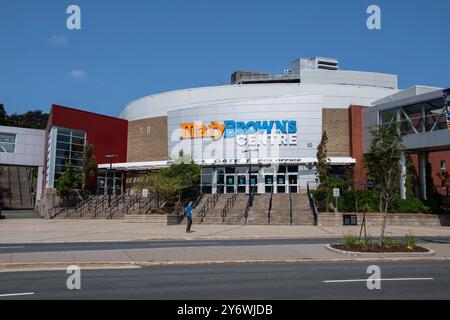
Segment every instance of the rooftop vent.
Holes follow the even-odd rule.
[[[330,70],[339,70],[339,63],[337,59],[320,57],[312,57],[314,58],[306,59],[300,58],[294,61],[293,66],[294,64],[294,69],[298,70],[307,69],[311,69],[315,70],[319,69]]]

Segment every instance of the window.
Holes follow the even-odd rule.
[[[147,126],[147,134],[150,134],[151,132],[151,127],[149,126]]]
[[[442,170],[446,170],[446,160],[442,160],[440,161],[441,169]]]
[[[71,129],[65,128],[57,128],[56,142],[56,146],[55,173],[55,179],[61,174],[65,172],[69,163],[71,163],[75,171],[81,171],[83,163],[83,154],[85,142],[85,132],[78,130]]]
[[[0,152],[14,153],[15,151],[15,146],[16,134],[6,133],[0,133]]]
[[[144,130],[142,126],[139,130],[139,133],[142,134],[144,133]]]

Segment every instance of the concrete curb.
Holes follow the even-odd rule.
[[[374,255],[379,255],[387,257],[399,256],[402,257],[416,257],[431,256],[435,255],[435,251],[431,249],[427,248],[423,246],[421,246],[429,251],[427,252],[390,252],[386,253],[368,252],[361,252],[347,251],[334,248],[331,245],[333,244],[327,244],[326,243],[325,248],[333,252],[338,253],[343,255],[367,257],[368,258],[376,256]]]
[[[310,258],[292,259],[286,259],[236,260],[222,260],[200,261],[135,261],[125,262],[121,261],[99,262],[76,262],[76,261],[64,263],[60,262],[45,262],[23,263],[4,263],[0,264],[0,272],[40,271],[57,270],[64,270],[71,265],[76,265],[83,269],[128,269],[155,266],[204,265],[220,265],[243,264],[310,264],[315,263],[319,264],[336,263],[356,263],[379,262],[396,262],[419,261],[450,261],[450,257],[435,257],[422,255],[413,257],[409,256],[399,257],[385,256],[387,257],[370,257],[348,258],[334,258],[314,259]]]

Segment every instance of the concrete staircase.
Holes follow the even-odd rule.
[[[56,208],[53,218],[60,219],[123,219],[126,214],[142,214],[147,212],[151,208],[155,206],[154,200],[147,198],[140,198],[140,201],[137,196],[111,196],[111,207],[109,204],[108,196],[97,196],[92,196],[86,200],[79,202],[76,206],[67,208]]]
[[[270,194],[255,194],[253,201],[253,205],[248,214],[247,224],[256,225],[264,225],[268,224],[268,219],[270,203]]]
[[[272,202],[272,206],[270,212],[270,225],[290,225],[291,220],[290,213],[290,194],[273,194]]]
[[[34,204],[33,203],[32,187],[31,168],[27,167],[17,166],[2,166],[2,174],[0,177],[0,183],[4,188],[8,188],[11,192],[12,197],[4,200],[5,207],[11,209],[33,209]]]
[[[309,202],[308,195],[305,193],[300,193],[298,194],[292,194],[292,207],[293,225],[314,225],[314,218],[313,213],[310,207]]]
[[[245,224],[245,212],[247,205],[249,196],[245,194],[238,194],[237,193],[235,202],[233,207],[228,211],[226,216],[225,219],[225,224],[232,224],[234,225]]]
[[[252,225],[291,225],[291,211],[292,213],[292,225],[314,225],[314,219],[312,211],[309,206],[308,197],[306,193],[301,193],[297,194],[254,194],[253,204],[248,213],[247,224]],[[237,225],[246,223],[245,218],[245,212],[248,200],[248,194],[237,194],[234,204],[228,211],[224,220],[221,215],[227,202],[234,195],[226,194],[220,194],[217,199],[215,206],[208,209],[205,214],[202,224],[230,224]],[[207,193],[193,211],[194,219],[201,219],[198,214],[208,201],[212,201],[215,196]],[[272,196],[272,205],[270,205],[271,201]]]
[[[232,197],[232,195],[224,194],[220,194],[216,203],[215,206],[207,211],[202,223],[205,224],[221,224],[223,223],[223,219],[221,215],[221,213],[223,209],[228,198]]]

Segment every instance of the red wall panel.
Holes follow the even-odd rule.
[[[127,120],[112,117],[84,111],[63,106],[57,105],[52,105],[51,114],[49,121],[49,126],[57,126],[86,131],[87,137],[87,141],[93,145],[98,164],[109,163],[109,160],[104,157],[108,154],[114,154],[118,156],[113,159],[113,163],[126,162],[127,156],[127,144],[128,124]]]

